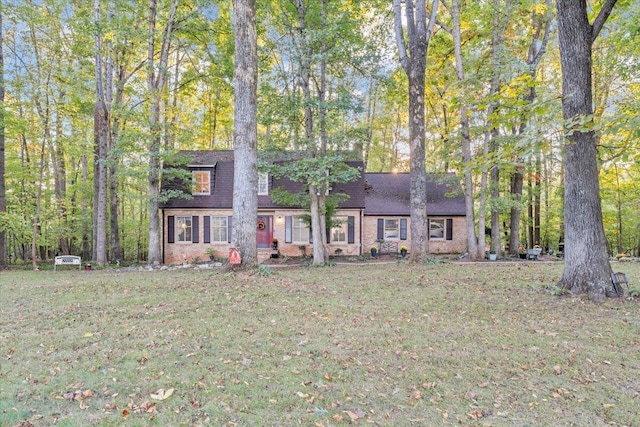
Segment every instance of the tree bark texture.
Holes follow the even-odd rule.
[[[96,104],[94,110],[94,142],[96,155],[94,159],[94,184],[96,191],[94,195],[95,200],[94,223],[94,240],[95,244],[94,251],[95,256],[94,261],[101,266],[107,264],[107,152],[109,132],[108,127],[108,112],[105,100],[102,54],[101,34],[96,31],[95,40],[95,65],[96,87]],[[94,17],[96,22],[100,22],[100,0],[94,0]]]
[[[5,144],[4,107],[5,95],[4,72],[3,39],[3,24],[2,1],[0,0],[0,216],[6,211],[6,198],[5,175]],[[4,229],[0,229],[0,269],[4,268],[7,264],[6,249],[6,233]]]
[[[163,33],[156,75],[155,64],[155,47],[157,0],[149,0],[149,19],[148,60],[149,72],[147,78],[147,85],[150,101],[150,119],[149,123],[150,131],[149,153],[148,194],[149,200],[148,204],[149,228],[148,264],[156,264],[161,263],[160,244],[159,193],[161,159],[160,155],[161,151],[162,126],[160,116],[163,91],[166,85],[166,78],[169,50],[178,0],[172,0],[171,7]]]
[[[257,160],[257,82],[258,74],[256,16],[256,0],[233,0],[235,45],[234,70],[234,155],[235,159],[234,176],[233,212],[234,245],[240,250],[242,268],[255,267],[258,262],[257,254],[256,231],[258,203],[257,190],[258,179]]]
[[[566,134],[565,153],[565,267],[559,286],[575,293],[588,293],[593,301],[600,301],[606,296],[613,296],[611,278],[611,268],[608,260],[607,247],[602,218],[597,160],[596,134],[590,128],[592,112],[592,64],[591,51],[593,40],[604,22],[601,16],[610,12],[616,0],[607,2],[596,19],[597,26],[592,27],[588,21],[586,4],[585,0],[557,0],[557,10],[560,52],[562,71],[562,103]],[[585,120],[584,124],[577,123]]]
[[[470,127],[468,113],[468,107],[466,103],[466,94],[461,95],[460,114],[460,125],[461,149],[463,157],[464,171],[464,194],[466,218],[467,242],[467,252],[470,259],[478,259],[477,240],[475,229],[475,220],[473,190],[471,141],[470,134]],[[462,54],[461,26],[460,21],[461,7],[460,0],[453,0],[451,13],[453,24],[452,33],[454,41],[454,54],[456,62],[456,71],[458,83],[464,84],[465,78],[464,66]]]
[[[410,172],[410,228],[412,261],[419,262],[427,258],[428,254],[428,234],[425,156],[425,79],[427,56],[427,52],[438,6],[438,0],[433,0],[431,4],[431,14],[427,25],[427,10],[425,0],[406,1],[404,5],[406,28],[406,39],[402,23],[402,5],[400,0],[394,0],[394,13],[396,42],[398,49],[400,62],[408,78],[409,114]]]

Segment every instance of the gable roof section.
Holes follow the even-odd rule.
[[[176,157],[177,163],[186,164],[189,170],[209,170],[211,174],[211,194],[194,196],[190,199],[173,198],[161,204],[161,208],[198,208],[231,209],[233,202],[234,160],[233,150],[184,150],[177,153]],[[350,195],[348,199],[340,204],[340,208],[365,208],[365,185],[362,172],[357,180],[346,183],[334,184],[331,193],[343,193]],[[277,178],[270,176],[269,191],[280,186],[290,192],[299,192],[303,187],[302,183],[295,182],[285,177]],[[269,196],[258,196],[258,208],[263,209],[286,207],[274,203]],[[350,160],[345,162],[350,166],[363,169],[363,162]],[[188,161],[184,162],[184,156],[188,156]]]
[[[387,215],[410,216],[410,175],[406,173],[395,174],[391,173],[366,173],[364,177],[366,181],[365,210],[364,215]],[[454,174],[427,174],[427,215],[432,216],[464,216],[466,212],[463,194],[459,183]]]

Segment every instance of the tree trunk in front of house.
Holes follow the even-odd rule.
[[[233,224],[234,228],[233,243],[239,250],[241,257],[241,264],[243,268],[256,267],[258,262],[257,253],[256,230],[258,203],[257,191],[258,183],[257,156],[257,82],[258,74],[256,16],[256,0],[233,0],[235,45],[234,70],[234,98],[235,102],[234,119],[234,159]]]
[[[589,124],[572,126],[571,121],[591,120],[593,112],[592,101],[592,66],[591,53],[592,43],[615,4],[615,0],[607,1],[592,25],[588,22],[585,0],[557,0],[558,31],[562,72],[563,98],[562,102],[566,133],[565,158],[565,267],[559,283],[561,287],[575,293],[588,293],[592,300],[601,301],[607,296],[614,296],[611,279],[611,267],[608,260],[606,239],[604,231],[600,196],[597,157],[597,137]]]
[[[425,0],[416,0],[415,4],[406,2],[403,6],[401,0],[394,0],[393,4],[394,12],[394,26],[400,62],[408,78],[410,158],[410,214],[411,220],[410,227],[412,262],[420,262],[428,257],[428,234],[425,156],[425,79],[428,48],[436,18],[439,0],[432,0],[430,18],[427,26],[427,6]],[[404,25],[407,29],[405,38]],[[403,7],[405,13],[403,18]]]

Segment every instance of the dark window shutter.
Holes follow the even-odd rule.
[[[447,218],[449,219],[446,219],[446,240],[452,240],[453,238],[453,221],[451,218]]]
[[[379,218],[377,221],[377,238],[379,239],[383,239],[384,237],[384,220],[383,218]]]
[[[203,219],[203,243],[210,243],[211,241],[210,232],[211,234],[210,216],[204,216]]]
[[[197,216],[193,216],[192,219],[192,243],[199,243],[199,217]]]
[[[286,216],[285,219],[285,243],[291,243],[292,241],[292,217],[290,216]]]
[[[326,243],[330,243],[331,239],[331,230],[332,229],[328,228],[326,230]]]
[[[400,239],[403,240],[407,240],[407,219],[405,218],[401,218],[400,221]]]
[[[355,218],[354,216],[350,216],[348,217],[347,226],[348,230],[347,231],[347,235],[348,243],[355,243]]]
[[[313,231],[311,227],[309,229],[309,243],[313,244]]]
[[[231,243],[232,241],[232,223],[233,218],[232,216],[228,216],[227,232],[228,234],[228,243]]]
[[[430,224],[430,220],[427,220],[427,240],[430,240],[431,231]]]
[[[175,241],[175,217],[173,216],[168,216],[167,219],[167,231],[168,243],[174,243]]]

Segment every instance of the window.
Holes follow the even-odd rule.
[[[429,222],[429,235],[430,239],[445,239],[445,219],[431,219]]]
[[[228,242],[227,231],[227,216],[219,216],[217,217],[212,217],[212,242]]]
[[[310,232],[309,227],[302,217],[296,216],[292,218],[292,238],[294,242],[309,242],[309,238]]]
[[[177,228],[176,226],[177,239],[175,239],[179,242],[192,242],[192,217],[188,216],[178,216],[176,219]]]
[[[269,194],[268,189],[269,180],[268,179],[268,173],[259,173],[258,178],[258,195],[267,195]]]
[[[193,177],[193,195],[210,195],[210,171],[195,171],[192,173]]]
[[[407,234],[408,218],[377,218],[377,240],[407,240]]]
[[[347,217],[335,217],[333,225],[331,229],[331,239],[330,237],[331,242],[343,243],[347,241],[347,236],[348,224]]]
[[[384,224],[384,240],[391,240],[399,238],[399,219],[385,219]]]

